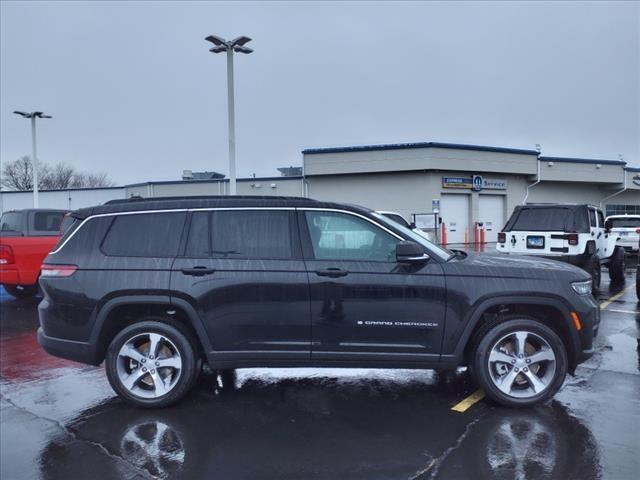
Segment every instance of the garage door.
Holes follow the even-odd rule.
[[[479,195],[479,209],[478,222],[483,222],[485,229],[485,242],[496,242],[498,233],[502,228],[505,221],[504,216],[505,209],[504,202],[505,197],[502,195]]]
[[[446,229],[447,237],[447,244],[464,243],[468,238],[469,200],[470,196],[465,194],[441,194],[441,217]]]

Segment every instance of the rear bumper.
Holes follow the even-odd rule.
[[[92,344],[88,343],[63,339],[46,336],[41,326],[37,332],[37,340],[41,347],[48,353],[54,356],[70,360],[87,364],[96,365],[100,363],[97,359],[95,348]]]
[[[4,267],[0,267],[0,284],[15,285],[20,285],[20,276],[18,270]]]

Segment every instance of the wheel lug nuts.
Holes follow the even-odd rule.
[[[145,372],[147,371],[146,367],[142,367],[142,371]]]
[[[143,363],[147,362],[146,361],[146,359],[142,358],[141,361]]]
[[[516,360],[514,359],[510,361],[512,362],[510,363],[515,364],[516,362]]]
[[[155,374],[155,369],[152,369],[151,372],[151,374]]]
[[[529,360],[528,358],[526,361],[527,364],[530,364],[531,362],[530,358]]]
[[[526,372],[528,372],[528,368],[526,367],[524,367],[523,371]]]
[[[153,360],[154,356],[153,355],[149,355],[149,359]]]
[[[518,372],[519,370],[518,366],[517,368],[516,366],[514,369],[515,372]]]
[[[155,364],[156,366],[160,366],[160,362],[155,362]]]

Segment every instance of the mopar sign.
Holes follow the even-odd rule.
[[[474,191],[478,192],[482,190],[483,186],[483,177],[479,175],[474,175],[472,178],[472,191]]]

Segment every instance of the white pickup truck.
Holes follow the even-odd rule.
[[[527,204],[515,208],[513,213],[502,231],[498,234],[497,251],[506,254],[519,254],[540,256],[567,262],[579,266],[591,274],[594,291],[599,288],[601,276],[601,264],[608,268],[611,281],[617,283],[624,281],[625,265],[625,256],[624,249],[616,244],[619,237],[611,231],[611,225],[607,222],[601,210],[596,206],[584,204]]]

